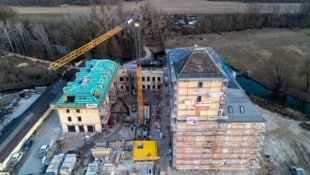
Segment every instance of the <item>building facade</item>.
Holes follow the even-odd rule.
[[[166,52],[168,65],[167,65],[169,80],[171,115],[171,126],[173,149],[173,166],[179,170],[249,170],[260,167],[257,157],[259,153],[265,121],[246,95],[241,91],[239,86],[232,77],[230,72],[226,69],[225,64],[221,64],[221,60],[212,48],[202,48],[195,47],[191,48],[183,48],[167,49]]]
[[[121,66],[116,76],[117,88],[118,92],[131,92],[136,91],[136,81],[136,65],[131,64],[129,65],[125,65]],[[152,91],[162,90],[164,83],[164,75],[165,71],[161,68],[143,68],[142,73],[142,89],[145,90],[154,90]]]
[[[116,62],[109,60],[92,60],[87,62],[85,67],[81,68],[80,71],[76,74],[76,78],[73,82],[68,82],[66,87],[64,87],[62,96],[52,105],[57,111],[62,126],[63,132],[102,132],[108,123],[111,113],[110,114],[111,105],[116,102],[115,76],[119,66]]]

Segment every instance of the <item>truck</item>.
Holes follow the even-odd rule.
[[[59,174],[62,175],[74,175],[75,167],[77,159],[77,155],[75,154],[67,154],[59,170]]]
[[[62,163],[64,158],[64,154],[58,154],[60,155],[55,155],[53,158],[45,171],[46,172],[42,175],[57,175],[59,171],[59,169]]]
[[[39,153],[38,151],[37,157],[40,158],[44,157],[46,153],[47,153],[49,149],[49,145],[42,145],[40,148]]]
[[[292,166],[291,169],[292,174],[295,175],[305,175],[305,173],[303,169],[297,166]]]
[[[23,156],[23,152],[17,152],[13,154],[8,164],[8,167],[15,167],[19,161],[20,161]]]

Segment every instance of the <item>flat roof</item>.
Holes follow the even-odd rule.
[[[93,60],[86,62],[86,66],[80,69],[80,71],[76,74],[76,78],[72,82],[68,82],[66,87],[63,88],[63,95],[55,102],[55,107],[86,107],[90,106],[95,107],[102,102],[109,87],[111,82],[114,78],[119,66],[117,63],[111,60],[99,60],[93,59]]]
[[[58,154],[60,155],[55,155],[52,160],[50,164],[48,166],[45,172],[46,173],[58,171],[59,168],[62,162],[63,162],[64,154]]]
[[[133,141],[132,157],[132,161],[152,161],[157,160],[161,157],[158,156],[158,151],[157,142],[155,141],[140,141],[136,140],[138,141]]]

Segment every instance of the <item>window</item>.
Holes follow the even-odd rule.
[[[161,89],[161,85],[158,85],[157,88],[158,90]]]
[[[233,107],[232,106],[228,106],[228,113],[231,113],[229,114],[233,113]]]
[[[245,109],[244,106],[239,106],[240,113],[244,114],[245,113]]]
[[[147,77],[147,81],[150,81],[150,77]]]
[[[160,77],[157,78],[159,83],[161,81],[161,77]]]
[[[123,90],[125,88],[122,86],[120,86],[120,89]]]
[[[152,81],[155,81],[155,77],[152,77]]]
[[[67,117],[68,122],[71,122],[72,120],[72,118],[71,117]]]
[[[142,85],[142,89],[144,90],[145,89],[145,85]]]
[[[66,109],[66,113],[70,113],[70,110],[68,109]]]
[[[129,91],[129,86],[126,86],[126,91]]]
[[[137,149],[143,149],[144,147],[144,145],[142,144],[138,144],[137,147]]]
[[[75,131],[75,126],[73,125],[68,125],[67,128],[68,128],[68,132],[75,132],[76,130]]]
[[[79,132],[85,132],[84,127],[83,125],[79,125],[78,128],[79,128]]]
[[[87,125],[87,128],[88,132],[94,132],[94,129],[92,125]]]
[[[129,81],[129,77],[125,77],[126,81]]]
[[[197,96],[197,102],[201,102],[201,96]]]
[[[75,100],[75,96],[67,96],[67,102],[74,102]]]
[[[150,85],[147,85],[147,90],[150,90]]]
[[[145,81],[145,77],[142,77],[142,81]]]
[[[156,88],[156,86],[154,85],[152,87],[154,91]]]
[[[76,112],[79,113],[80,113],[80,109],[76,109]]]
[[[198,85],[199,88],[202,88],[203,86],[203,82],[199,82]]]
[[[77,119],[80,123],[82,120],[81,116],[78,116]]]
[[[120,81],[123,81],[124,80],[123,77],[120,77]]]

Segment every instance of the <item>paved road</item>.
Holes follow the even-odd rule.
[[[43,94],[19,117],[11,121],[2,131],[3,134],[0,137],[0,147],[2,148],[0,151],[0,162],[3,162],[12,151],[15,147],[26,134],[33,126],[36,121],[42,116],[49,107],[50,104],[55,97],[59,94],[61,94],[61,91],[65,84],[65,82],[63,81],[59,81],[53,85],[49,86]]]
[[[37,154],[39,149],[41,145],[46,144],[50,144],[52,140],[56,140],[56,139],[59,135],[61,132],[61,127],[56,112],[52,112],[51,114],[42,125],[38,130],[31,138],[35,141],[34,142],[31,148],[26,154],[24,158],[25,159],[23,164],[19,169],[17,174],[19,175],[36,174],[36,175],[41,174],[42,160],[41,158],[37,158]]]
[[[145,46],[143,46],[143,48],[145,52],[146,53],[144,57],[139,59],[140,63],[141,62],[148,60],[152,60],[154,59],[154,55],[153,54],[149,48]],[[137,60],[135,58],[134,60],[126,63],[127,64],[137,64]]]

